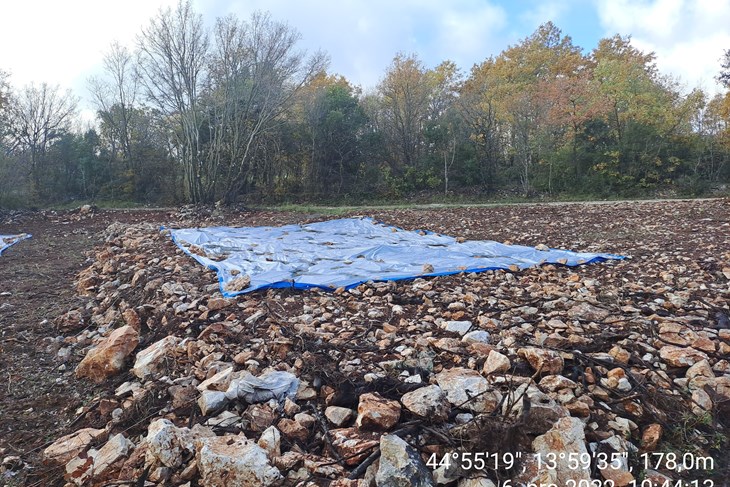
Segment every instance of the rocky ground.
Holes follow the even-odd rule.
[[[88,208],[66,213],[0,214],[0,231],[35,234],[0,257],[0,364],[5,385],[0,400],[0,485],[274,485],[391,486],[626,485],[648,479],[661,486],[696,480],[699,485],[730,485],[730,466],[727,454],[730,404],[730,200],[375,211],[366,215],[408,229],[424,228],[456,236],[627,255],[629,259],[574,268],[547,266],[515,273],[498,271],[392,283],[374,283],[336,292],[273,290],[226,299],[219,294],[215,275],[178,250],[160,226],[271,225],[322,220],[328,216],[270,212],[239,212],[187,208],[172,212],[98,212]]]

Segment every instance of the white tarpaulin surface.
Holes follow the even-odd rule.
[[[28,234],[10,235],[6,235],[0,234],[0,254],[2,254],[6,249],[22,240],[32,237]]]
[[[173,240],[184,251],[201,263],[217,271],[222,294],[228,297],[260,289],[290,287],[305,289],[315,287],[327,289],[350,288],[364,282],[408,279],[425,276],[436,276],[496,269],[525,268],[547,263],[573,266],[623,257],[610,254],[580,253],[562,250],[502,244],[494,241],[458,241],[453,237],[422,231],[408,231],[383,224],[369,218],[351,218],[301,225],[290,225],[279,227],[214,227],[170,230]]]

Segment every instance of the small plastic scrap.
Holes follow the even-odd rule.
[[[282,403],[287,398],[293,398],[296,394],[299,384],[299,379],[291,373],[280,371],[271,371],[265,373],[258,377],[253,376],[249,373],[240,378],[233,380],[226,391],[226,396],[229,400],[242,399],[250,404],[265,402],[273,398]]]

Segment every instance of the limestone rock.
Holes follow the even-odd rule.
[[[201,484],[210,487],[255,487],[275,485],[283,479],[278,469],[271,465],[266,451],[258,445],[248,440],[240,433],[238,436],[227,436],[203,438],[196,442],[197,450],[196,459],[201,478]]]
[[[139,343],[139,336],[137,331],[128,324],[115,330],[95,347],[90,350],[76,368],[76,377],[85,377],[99,383],[123,370],[127,358]]]
[[[567,311],[567,315],[571,318],[589,321],[602,321],[610,315],[610,312],[604,309],[592,305],[588,303],[582,302],[574,306]]]
[[[207,308],[212,311],[220,310],[229,306],[235,302],[229,299],[223,298],[210,298],[207,303]]]
[[[478,343],[489,344],[491,340],[491,336],[487,331],[481,330],[474,330],[465,334],[462,339],[462,342],[469,344],[474,343]]]
[[[662,347],[659,351],[660,357],[669,365],[673,367],[689,367],[700,361],[709,359],[704,352],[688,347],[680,347],[669,345]]]
[[[342,428],[330,430],[332,440],[332,444],[336,449],[347,465],[357,465],[368,456],[379,443],[378,434],[370,432],[359,431],[355,428]]]
[[[518,350],[518,355],[528,361],[531,367],[537,371],[538,370],[543,374],[559,374],[562,372],[564,365],[564,361],[558,352],[551,350],[534,347],[526,347]]]
[[[291,440],[297,440],[302,442],[306,441],[309,435],[309,430],[297,421],[290,419],[284,418],[279,421],[277,426],[283,435]]]
[[[122,316],[126,324],[130,326],[135,329],[138,333],[141,332],[141,319],[138,313],[132,308],[128,308],[122,312]]]
[[[148,433],[145,439],[147,446],[146,456],[148,463],[153,463],[157,460],[164,466],[174,468],[179,467],[182,463],[183,444],[185,443],[184,433],[178,428],[168,419],[158,419],[151,423],[148,429]]]
[[[355,416],[355,412],[351,409],[337,406],[328,406],[325,411],[325,416],[334,426],[339,427],[343,426],[351,419]]]
[[[532,445],[535,453],[540,454],[544,457],[549,453],[561,452],[566,454],[565,458],[558,458],[556,469],[545,469],[538,473],[543,484],[552,483],[559,485],[567,485],[569,481],[579,484],[591,482],[590,469],[573,469],[568,461],[571,453],[579,455],[587,455],[584,426],[580,419],[571,417],[565,417],[558,420],[548,432],[534,439]]]
[[[401,406],[399,402],[386,399],[376,393],[367,393],[360,396],[358,407],[358,415],[356,421],[356,425],[360,429],[379,431],[386,431],[395,426],[400,418]]]
[[[211,429],[196,424],[192,429],[176,427],[170,420],[161,417],[150,424],[144,442],[146,449],[145,457],[148,464],[159,464],[164,467],[177,468],[183,464],[183,452],[187,450],[192,452],[196,441],[202,438],[216,436]]]
[[[44,450],[44,460],[53,463],[64,464],[84,451],[87,450],[91,443],[103,437],[106,433],[104,429],[84,428],[58,439]]]
[[[205,416],[213,414],[223,408],[227,404],[228,400],[224,392],[218,391],[211,391],[207,390],[202,393],[197,402],[203,415]]]
[[[379,465],[375,480],[377,487],[429,487],[435,485],[431,472],[424,463],[417,451],[410,446],[406,441],[395,435],[383,435],[380,440],[380,449],[381,453]]]
[[[485,375],[489,375],[495,373],[504,373],[510,370],[511,366],[510,359],[506,356],[500,353],[495,350],[492,350],[487,357],[487,359],[483,367],[483,371]]]
[[[210,390],[219,391],[226,391],[230,384],[233,376],[233,367],[226,367],[221,370],[209,378],[200,383],[196,388],[200,391]]]
[[[641,443],[641,449],[645,451],[654,451],[658,444],[661,439],[663,432],[663,428],[659,423],[654,423],[647,426],[644,430],[642,434]]]
[[[138,378],[142,379],[157,374],[162,367],[166,358],[170,356],[175,347],[180,343],[181,339],[174,336],[168,336],[151,345],[143,350],[137,353],[136,360],[132,371]]]
[[[129,455],[130,451],[134,448],[134,444],[121,434],[118,434],[111,437],[104,446],[98,450],[90,449],[87,455],[83,458],[77,456],[66,465],[67,478],[69,478],[78,485],[83,485],[89,481],[92,477],[96,479],[104,478],[113,467],[118,464]]]
[[[491,480],[487,478],[483,477],[478,477],[476,478],[463,478],[458,480],[457,487],[497,487],[495,483]]]
[[[402,396],[401,401],[405,408],[417,415],[438,422],[444,421],[448,418],[451,408],[445,392],[437,385],[432,385],[423,387],[407,393]]]
[[[257,442],[258,445],[266,451],[269,458],[272,459],[281,456],[281,433],[276,427],[272,425],[263,432]]]
[[[703,359],[697,362],[690,367],[685,373],[685,377],[691,380],[697,377],[710,378],[714,379],[715,375],[711,366],[708,360]]]
[[[531,384],[527,383],[521,385],[511,392],[503,403],[502,410],[504,415],[511,415],[515,417],[519,417],[523,415],[525,405],[524,398],[529,398],[529,416],[523,428],[525,432],[535,435],[544,433],[551,429],[557,420],[564,417],[569,416],[569,410],[560,404],[552,397]]]
[[[457,367],[445,370],[436,375],[436,380],[438,384],[445,393],[448,400],[453,406],[466,409],[478,413],[489,413],[495,410],[501,399],[501,394],[496,390],[491,390],[490,386],[487,380],[474,370],[464,368]]]
[[[578,385],[572,380],[561,375],[547,375],[542,378],[539,383],[540,388],[550,392],[554,392],[563,389],[573,389]]]
[[[457,333],[463,337],[473,326],[471,321],[446,321],[442,326],[445,331]]]

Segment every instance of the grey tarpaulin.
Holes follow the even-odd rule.
[[[422,231],[407,231],[366,218],[350,218],[307,224],[276,227],[214,227],[170,230],[173,241],[184,251],[201,263],[217,271],[222,294],[228,297],[260,289],[291,287],[303,289],[316,287],[325,289],[350,288],[364,282],[409,279],[425,276],[437,276],[515,267],[522,269],[546,263],[574,266],[624,257],[611,254],[583,253],[552,249],[503,244],[492,241],[458,241],[454,237]]]
[[[31,234],[6,235],[0,234],[0,255],[11,246],[23,240],[31,237]]]

